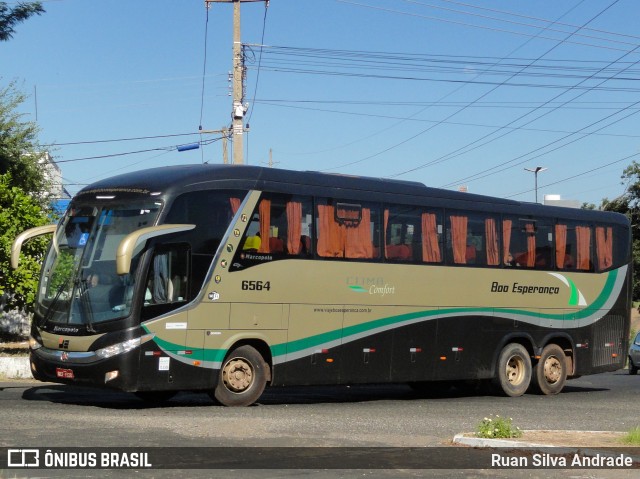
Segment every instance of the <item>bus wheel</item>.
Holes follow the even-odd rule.
[[[539,391],[546,395],[554,395],[560,393],[564,386],[566,381],[567,371],[566,360],[564,352],[557,344],[549,344],[543,350],[537,365],[534,370],[533,383]]]
[[[496,383],[505,394],[512,397],[521,396],[525,393],[529,386],[531,379],[532,368],[530,356],[524,346],[516,343],[512,343],[505,346],[501,352],[498,361],[498,369]]]
[[[220,371],[220,376],[213,395],[215,399],[225,406],[249,406],[259,399],[265,389],[267,377],[267,366],[260,353],[251,346],[246,345],[234,349],[225,360]]]

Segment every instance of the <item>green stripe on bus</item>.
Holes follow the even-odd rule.
[[[270,346],[272,357],[278,357],[308,349],[380,328],[421,318],[436,318],[456,314],[466,314],[492,315],[497,311],[506,314],[562,321],[574,321],[588,317],[601,308],[611,296],[618,274],[618,270],[613,270],[608,273],[607,279],[600,294],[590,307],[567,314],[548,314],[516,309],[486,307],[480,308],[450,308],[421,311],[378,319],[368,322],[330,331],[312,336]],[[222,362],[227,351],[220,349],[204,349],[202,350],[194,350],[191,359],[215,362]],[[162,350],[175,352],[186,347],[163,340],[156,336],[154,340]],[[144,325],[145,332],[150,332]]]

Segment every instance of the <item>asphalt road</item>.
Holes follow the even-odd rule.
[[[205,394],[181,393],[163,405],[150,405],[129,394],[102,390],[20,381],[0,383],[0,409],[2,416],[0,446],[13,448],[20,447],[232,447],[247,455],[246,447],[267,446],[398,447],[448,446],[456,433],[474,430],[483,417],[493,414],[513,418],[513,424],[523,429],[603,430],[627,431],[640,424],[638,401],[640,390],[640,376],[630,376],[624,371],[573,379],[559,396],[541,396],[528,394],[518,399],[454,390],[428,398],[422,397],[405,385],[287,388],[268,390],[257,405],[246,408],[226,408],[215,405]],[[554,477],[553,471],[537,470],[513,471],[477,470],[439,470],[423,471],[412,469],[357,471],[326,470],[302,471],[291,469],[262,471],[253,469],[236,471],[236,477],[368,477]],[[13,471],[0,471],[0,477],[129,477],[132,473],[125,471],[45,471],[24,473]],[[637,477],[637,471],[603,470],[574,470],[570,477]],[[222,471],[194,471],[187,472],[186,477],[229,477]],[[137,473],[137,477],[176,477],[175,471],[154,471],[153,474]],[[253,459],[250,454],[245,459],[249,464]]]

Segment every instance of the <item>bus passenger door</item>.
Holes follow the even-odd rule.
[[[340,374],[343,313],[343,305],[331,305],[291,304],[290,311],[286,359],[285,363],[278,367],[280,373],[276,374],[276,379],[279,383],[307,385],[316,384],[336,384],[341,382]]]

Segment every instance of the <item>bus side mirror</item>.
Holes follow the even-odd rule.
[[[23,232],[17,236],[12,245],[10,262],[12,269],[18,269],[20,253],[24,242],[31,238],[47,234],[53,234],[56,230],[58,224],[49,224],[51,225],[42,226],[29,229]]]
[[[131,261],[137,248],[142,245],[148,240],[155,237],[181,232],[188,231],[194,229],[196,225],[184,224],[167,224],[143,228],[135,231],[127,235],[119,244],[116,253],[116,271],[118,275],[124,275],[130,273]]]

